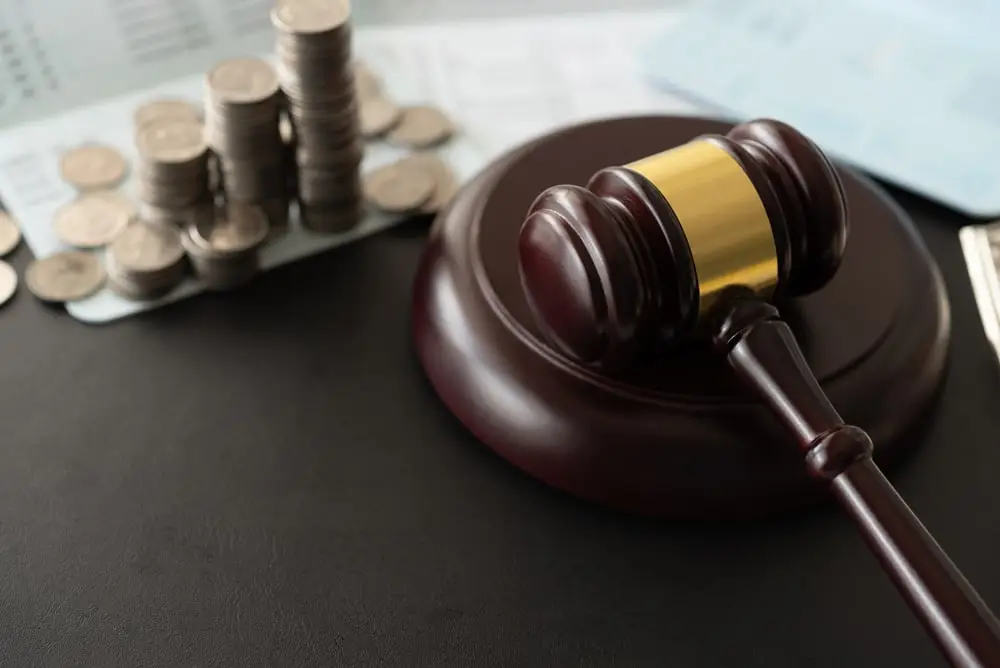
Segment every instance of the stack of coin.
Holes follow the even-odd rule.
[[[277,74],[267,62],[257,58],[234,58],[218,64],[207,74],[206,99],[207,137],[217,157],[221,186],[227,201],[253,204],[265,211],[272,232],[287,229],[289,206],[286,163],[287,149],[280,132],[282,100]]]
[[[212,198],[209,182],[209,151],[204,138],[202,125],[194,119],[164,116],[149,121],[137,129],[135,139],[140,161],[136,171],[141,214],[146,220],[184,224],[205,210]]]
[[[216,208],[213,216],[194,222],[185,229],[181,240],[196,274],[209,289],[224,290],[236,287],[250,280],[260,269],[259,250],[269,234],[269,226],[267,218],[260,207],[238,202],[229,202]]]
[[[363,217],[363,200],[360,177],[364,146],[360,131],[354,71],[351,58],[352,36],[350,3],[346,0],[331,0],[321,3],[314,0],[281,0],[271,13],[271,20],[277,32],[277,71],[286,99],[295,139],[297,172],[297,197],[303,226],[316,232],[337,232],[353,228]]]
[[[179,229],[168,223],[137,220],[129,224],[108,247],[105,259],[105,266],[108,276],[109,287],[118,294],[132,300],[148,300],[160,297],[170,292],[183,278],[186,267],[184,250],[181,244]]]
[[[170,118],[177,120],[186,120],[198,123],[204,122],[201,108],[186,100],[175,98],[157,98],[144,103],[135,109],[133,116],[134,126],[138,129],[157,119]]]

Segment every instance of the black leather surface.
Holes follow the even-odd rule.
[[[409,335],[410,286],[421,248],[420,226],[415,225],[269,273],[239,294],[202,297],[108,327],[90,328],[35,302],[24,290],[0,315],[0,660],[3,666],[748,666],[943,666],[941,659],[845,520],[831,510],[776,521],[741,525],[676,525],[627,518],[557,495],[512,469],[466,434],[431,394],[413,355]],[[904,195],[947,279],[954,320],[953,355],[945,393],[923,448],[889,476],[994,609],[1000,605],[1000,376],[982,332],[955,234],[961,219]],[[30,256],[22,247],[13,263],[22,271]]]

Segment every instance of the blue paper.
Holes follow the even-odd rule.
[[[689,11],[643,52],[646,73],[657,85],[685,93],[728,116],[739,119],[766,117],[778,118],[800,129],[835,157],[973,216],[992,216],[1000,213],[1000,49],[991,30],[1000,24],[1000,4],[992,0],[880,0],[874,3],[857,0],[705,0],[692,4]]]

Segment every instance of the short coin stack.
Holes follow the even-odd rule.
[[[135,140],[140,162],[136,172],[141,215],[146,220],[173,223],[181,226],[196,217],[210,204],[212,197],[209,178],[209,152],[204,138],[202,125],[195,120],[165,115],[151,120],[136,130]]]
[[[289,206],[285,143],[282,139],[279,126],[282,101],[277,75],[269,63],[257,58],[235,58],[221,62],[208,73],[206,81],[206,111],[207,135],[217,157],[222,189],[226,201],[252,204],[261,208],[267,216],[271,232],[284,231],[288,225]]]
[[[190,225],[185,229],[181,240],[196,274],[210,290],[228,290],[248,282],[258,271],[260,266],[259,251],[269,235],[269,224],[261,208],[256,206],[237,202],[230,202],[216,208],[213,215]]]
[[[175,225],[168,223],[137,220],[128,225],[108,246],[105,262],[109,285],[116,293],[129,299],[139,301],[155,299],[168,293],[183,280],[186,268],[184,250],[180,241],[180,233]]]
[[[350,3],[346,0],[282,0],[271,12],[272,23],[277,31],[278,76],[287,101],[289,117],[294,130],[297,171],[297,197],[302,225],[306,228],[318,232],[346,231],[360,222],[365,212],[359,171],[365,150],[360,131],[353,68],[351,64],[352,33]]]

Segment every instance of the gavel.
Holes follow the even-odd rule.
[[[863,429],[845,423],[813,375],[792,333],[775,304],[819,290],[836,274],[847,242],[849,217],[842,184],[828,157],[809,139],[785,123],[763,118],[738,125],[725,135],[708,135],[625,165],[606,168],[595,174],[585,187],[565,185],[548,188],[532,204],[517,239],[521,284],[533,317],[552,347],[575,362],[613,373],[684,339],[708,340],[750,390],[768,406],[802,452],[809,475],[827,489],[849,515],[893,583],[952,665],[965,667],[1000,666],[1000,622],[873,462],[873,443]]]

